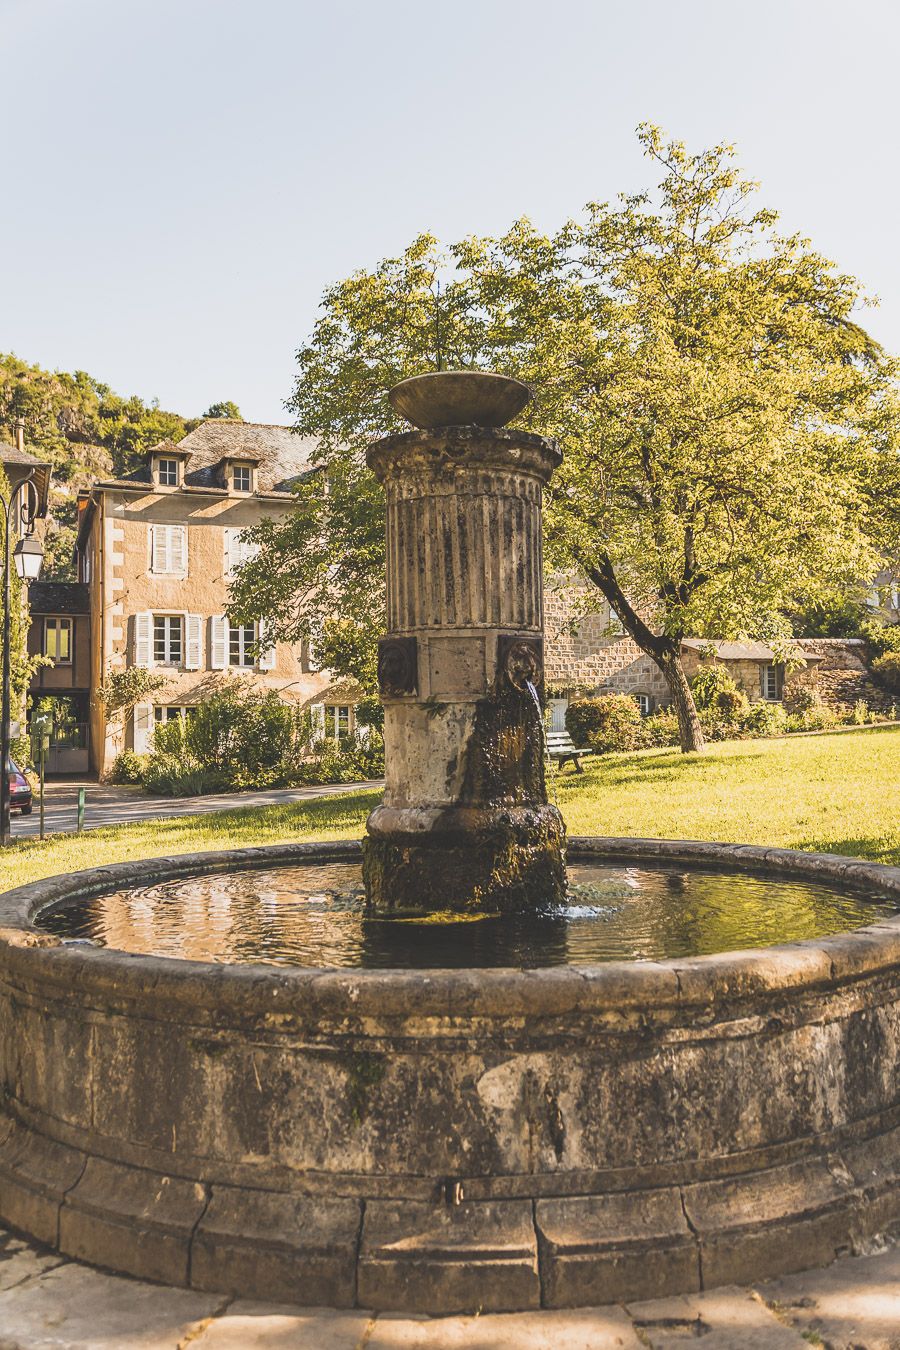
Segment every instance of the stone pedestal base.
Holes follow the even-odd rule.
[[[565,827],[558,809],[551,805],[499,807],[395,808],[381,805],[371,813],[367,826],[368,836],[363,843],[363,872],[369,906],[383,914],[410,915],[450,910],[501,913],[535,909],[564,902],[566,882],[564,860]]]

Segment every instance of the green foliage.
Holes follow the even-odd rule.
[[[142,757],[132,756],[124,766],[125,771],[137,773],[147,789],[167,795],[191,795],[245,788],[260,788],[281,785],[349,782],[380,776],[383,771],[383,742],[376,730],[370,730],[366,739],[350,738],[339,747],[334,741],[316,740],[309,712],[283,702],[275,691],[261,692],[237,680],[182,716],[162,723],[155,730],[150,755]]]
[[[743,719],[743,730],[752,737],[766,738],[777,734],[785,728],[786,716],[784,708],[779,703],[772,703],[760,700],[751,704]]]
[[[109,718],[126,716],[134,709],[135,705],[160,688],[166,683],[166,677],[138,666],[129,666],[119,670],[107,669],[103,684],[97,689],[97,696]]]
[[[138,397],[123,398],[85,372],[50,372],[10,354],[0,354],[0,437],[12,440],[16,418],[24,417],[27,449],[53,466],[52,525],[47,537],[43,577],[54,580],[72,579],[71,545],[74,541],[76,491],[88,487],[95,478],[126,474],[138,466],[145,450],[165,439],[178,441],[198,422],[161,409],[155,401],[148,403]]]
[[[696,706],[702,712],[713,708],[723,711],[732,705],[732,696],[738,692],[736,683],[725,665],[717,662],[701,667],[691,682],[691,686]]]
[[[566,708],[566,725],[575,746],[588,746],[598,754],[637,748],[641,743],[642,720],[640,710],[635,700],[626,694],[612,693],[593,698],[574,701]]]
[[[871,656],[880,657],[889,653],[900,652],[900,624],[887,624],[873,617],[860,626],[860,635],[866,640]]]
[[[812,603],[801,611],[790,616],[793,634],[798,637],[818,638],[856,637],[860,635],[868,609],[859,595],[850,596],[837,594]]]
[[[238,406],[232,401],[224,401],[214,403],[209,407],[203,415],[203,419],[220,419],[243,420]]]
[[[874,661],[872,665],[873,672],[879,681],[892,693],[900,694],[900,651],[889,651]]]
[[[147,766],[148,756],[137,754],[133,751],[125,750],[116,757],[109,776],[109,781],[114,784],[122,784],[135,785],[143,782]]]
[[[649,748],[675,747],[680,744],[680,736],[678,720],[675,712],[669,709],[660,709],[643,720],[641,726],[641,743]]]

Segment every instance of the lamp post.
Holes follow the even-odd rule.
[[[17,573],[22,580],[29,581],[38,578],[44,552],[39,542],[30,537],[38,514],[39,499],[32,471],[13,488],[8,500],[0,495],[3,513],[4,540],[3,563],[3,613],[2,698],[0,702],[0,812],[0,847],[8,845],[10,837],[10,783],[9,779],[11,676],[10,652],[11,634],[11,562],[14,558]],[[14,525],[18,527],[19,539],[14,550],[10,549]]]

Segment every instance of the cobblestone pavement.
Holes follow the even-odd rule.
[[[169,1288],[110,1275],[46,1251],[0,1229],[0,1350],[217,1350],[507,1350],[678,1350],[700,1339],[704,1350],[804,1350],[811,1345],[834,1350],[900,1350],[900,1247],[894,1246],[869,1256],[842,1259],[826,1269],[788,1276],[751,1289],[723,1288],[696,1295],[601,1308],[446,1318],[278,1307]]]
[[[46,784],[45,825],[47,834],[76,830],[78,788],[84,786],[86,793],[84,826],[88,829],[182,815],[200,815],[222,810],[285,804],[342,794],[382,788],[384,781],[251,791],[178,798],[150,796],[139,789],[103,784],[92,781],[62,780]],[[36,799],[31,816],[14,813],[11,822],[12,834],[22,838],[39,834],[39,809]]]

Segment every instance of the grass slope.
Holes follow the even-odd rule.
[[[774,845],[846,854],[900,865],[900,726],[783,740],[721,743],[702,756],[684,756],[670,749],[612,756],[586,762],[584,774],[554,773],[551,785],[571,833],[693,838]],[[378,793],[358,793],[284,806],[236,809],[206,816],[173,818],[56,837],[45,843],[25,841],[0,858],[0,891],[44,876],[128,859],[293,840],[358,838]]]

